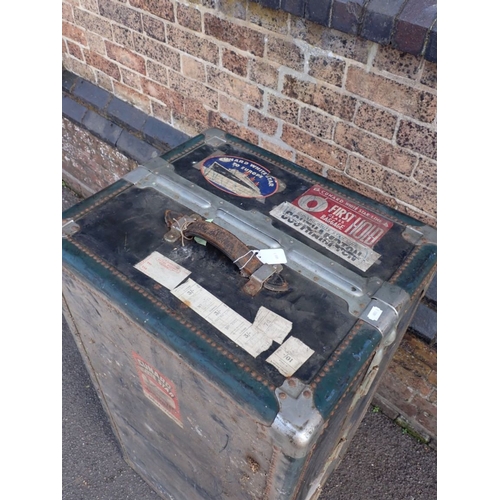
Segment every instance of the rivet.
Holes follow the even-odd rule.
[[[279,393],[279,398],[282,399],[286,399],[287,395],[286,393],[282,392]]]
[[[303,393],[303,395],[305,398],[309,398],[311,397],[311,393],[310,391],[306,389]]]

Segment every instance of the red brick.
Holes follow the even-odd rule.
[[[206,74],[205,65],[201,62],[187,55],[183,54],[181,56],[182,74],[187,77],[203,82],[207,81],[206,80]]]
[[[62,35],[70,40],[84,46],[88,45],[87,44],[87,39],[84,30],[78,27],[63,21],[62,26]]]
[[[122,99],[130,103],[136,107],[149,114],[150,110],[150,100],[148,96],[142,93],[132,89],[118,82],[114,82],[114,88],[115,94]]]
[[[363,183],[343,173],[340,173],[336,170],[332,169],[327,171],[327,178],[360,194],[383,204],[387,206],[398,210],[417,219],[417,220],[426,219],[421,213],[414,210],[406,205],[400,204],[397,200],[373,187]],[[372,163],[351,155],[349,155],[347,172],[348,174],[349,167],[359,162],[369,169],[373,166],[378,167],[376,164]]]
[[[108,57],[133,70],[137,72],[142,74],[146,74],[146,67],[144,58],[129,50],[125,48],[107,41],[105,41],[106,49]]]
[[[165,27],[164,22],[143,13],[142,18],[144,33],[150,37],[162,42],[166,42]]]
[[[264,55],[265,39],[264,35],[247,27],[235,24],[212,15],[206,12],[204,20],[205,33],[242,50],[248,51],[254,55],[261,57]]]
[[[210,111],[209,122],[209,126],[219,128],[227,132],[251,143],[257,145],[259,140],[258,135],[251,131],[247,128],[239,124],[228,118],[223,117],[215,111]]]
[[[74,9],[74,13],[75,21],[79,26],[92,32],[100,35],[108,39],[112,39],[112,26],[110,22],[100,17],[85,11],[78,9]]]
[[[326,167],[320,163],[317,162],[302,154],[297,153],[295,163],[304,168],[319,175],[323,175],[323,171],[327,170],[328,167]]]
[[[261,136],[259,146],[281,157],[289,160],[293,160],[294,156],[293,150],[287,149],[284,148],[274,142],[269,141],[262,137]]]
[[[282,93],[287,96],[294,99],[304,102],[304,103],[314,105],[314,101],[318,86],[313,82],[309,81],[301,80],[291,75],[285,75],[283,83],[283,89]]]
[[[268,112],[276,117],[288,122],[292,124],[297,124],[298,122],[299,110],[300,108],[298,104],[292,100],[283,98],[270,94],[268,97]]]
[[[100,140],[91,133],[69,121],[63,117],[62,144],[63,157],[62,162],[63,176],[71,176],[81,182],[76,187],[78,192],[86,196],[101,190],[127,173],[137,166],[136,162],[126,157],[115,148]]]
[[[380,381],[377,392],[391,403],[397,402],[399,407],[405,404],[406,408],[410,408],[408,404],[411,400],[413,396],[412,392],[404,382],[391,371],[387,370]],[[416,410],[411,413],[416,414]]]
[[[250,2],[248,5],[248,10],[247,17],[248,21],[268,30],[285,35],[288,33],[288,14],[283,11],[264,7],[255,2]]]
[[[109,76],[98,70],[95,70],[95,84],[103,89],[108,90],[111,94],[113,91],[113,79],[109,77]]]
[[[216,68],[209,67],[207,70],[207,81],[209,85],[233,97],[240,99],[244,102],[249,104],[254,107],[261,108],[263,99],[263,91],[256,86],[241,79],[229,73],[220,70]]]
[[[99,0],[99,11],[102,16],[118,23],[138,32],[142,31],[141,15],[138,11],[125,6],[123,4],[110,0]]]
[[[97,82],[96,81],[96,75],[97,71],[90,65],[72,57],[67,54],[63,54],[63,67],[68,70],[80,76],[93,83]],[[86,58],[86,54],[84,50],[84,55]]]
[[[85,9],[86,10],[92,12],[96,14],[99,14],[99,9],[98,0],[79,0],[79,5]]]
[[[115,42],[119,45],[126,47],[132,50],[135,50],[134,37],[134,32],[133,32],[127,28],[117,25],[113,25],[113,38]]]
[[[73,10],[72,6],[65,2],[63,2],[62,5],[62,19],[71,23],[74,23],[74,17]]]
[[[416,357],[418,359],[422,361],[433,370],[437,370],[437,353],[436,349],[430,346],[416,336],[406,333],[400,345],[400,349],[406,350]]]
[[[334,123],[331,116],[315,111],[310,108],[303,107],[300,111],[299,122],[299,127],[316,136],[325,139],[331,140],[333,127]]]
[[[342,122],[339,122],[336,127],[334,141],[339,145],[363,156],[368,159],[399,172],[409,176],[413,170],[417,160],[417,157],[399,148],[395,147],[390,143],[373,135]]]
[[[152,116],[157,118],[166,123],[171,123],[172,117],[172,109],[157,102],[151,101]]]
[[[433,89],[437,89],[437,67],[436,63],[432,63],[428,61],[425,61],[423,70],[420,82],[424,85],[428,86]]]
[[[139,91],[142,90],[141,85],[141,76],[133,71],[130,71],[125,68],[121,67],[120,72],[122,77],[121,80],[125,85]]]
[[[250,80],[254,81],[259,84],[268,88],[277,90],[278,86],[278,80],[279,76],[278,71],[278,66],[265,60],[255,59],[250,61],[250,65],[249,76]]]
[[[134,33],[135,48],[136,52],[152,59],[164,65],[176,70],[180,70],[180,55],[164,44],[144,36]]]
[[[402,147],[408,148],[429,158],[435,160],[437,159],[437,135],[436,131],[429,128],[407,120],[403,120],[400,124],[395,141]]]
[[[348,68],[346,84],[347,90],[362,97],[421,121],[426,122],[432,122],[436,115],[436,96],[428,92],[419,90],[378,75],[364,71],[366,70],[352,66]]]
[[[168,68],[160,64],[150,60],[146,60],[146,68],[147,76],[151,79],[156,81],[168,87],[169,83],[168,72],[169,72]]]
[[[172,25],[167,25],[167,36],[168,44],[177,49],[198,58],[203,59],[214,64],[218,64],[219,60],[219,49],[216,44],[199,35],[178,28]]]
[[[88,65],[98,69],[104,73],[110,76],[115,80],[119,80],[121,76],[117,64],[111,61],[96,53],[90,51],[84,50],[85,61]]]
[[[414,419],[426,429],[430,431],[432,435],[437,435],[437,407],[433,404],[420,396],[416,395],[413,402],[415,406],[417,411]]]
[[[84,58],[82,50],[80,46],[68,40],[66,41],[69,54],[74,57],[84,62]]]
[[[170,71],[169,74],[170,86],[172,89],[188,98],[193,98],[202,101],[212,109],[217,109],[218,103],[218,93],[205,85],[203,83],[188,79],[176,72]]]
[[[180,25],[190,29],[194,31],[201,31],[202,26],[201,19],[201,15],[200,11],[190,6],[179,3],[177,3],[177,20]]]
[[[389,46],[379,46],[372,65],[379,70],[387,71],[392,74],[408,78],[414,80],[417,78],[420,69],[422,58],[406,53],[401,52]]]
[[[417,358],[410,352],[404,349],[399,348],[394,355],[393,360],[392,360],[394,364],[397,364],[409,372],[419,377],[423,378],[427,378],[431,371],[431,368],[425,363]]]
[[[184,113],[186,117],[192,120],[195,120],[200,123],[208,127],[209,119],[209,111],[204,105],[204,103],[195,99],[184,99]]]
[[[433,191],[437,191],[437,166],[435,162],[421,158],[413,174],[414,179],[428,188]]]
[[[247,11],[247,3],[240,0],[225,0],[222,2],[217,2],[217,9],[228,17],[233,17],[237,19],[245,20]],[[215,0],[187,0],[197,4],[202,3],[206,7],[215,8]]]
[[[207,125],[192,119],[188,118],[183,114],[179,114],[175,112],[172,112],[172,125],[177,129],[185,133],[190,136],[195,136],[201,133],[207,129]]]
[[[397,121],[397,116],[387,110],[382,109],[363,102],[361,102],[355,115],[354,122],[357,126],[387,139],[391,139],[393,137]]]
[[[299,71],[303,71],[304,67],[304,56],[300,47],[289,41],[276,37],[269,36],[267,43],[268,44],[267,51],[267,58],[278,63]]]
[[[431,394],[428,399],[431,404],[436,405],[437,405],[437,390],[434,390]]]
[[[219,111],[224,114],[225,114],[239,122],[242,123],[244,122],[244,105],[240,100],[229,97],[223,94],[219,94]]]
[[[98,35],[90,32],[86,32],[88,48],[92,51],[98,53],[102,55],[106,55],[105,39]]]
[[[239,54],[231,50],[223,49],[222,56],[222,63],[223,67],[232,73],[234,73],[239,76],[246,77],[248,70],[248,57]]]
[[[300,80],[291,75],[285,75],[283,87],[283,94],[289,97],[317,107],[327,112],[332,115],[348,120],[352,119],[354,115],[356,103],[355,99],[349,96],[342,94],[331,88],[308,81],[304,80]]]
[[[184,112],[184,105],[185,97],[174,91],[160,84],[147,79],[143,78],[141,83],[142,85],[142,91],[147,95],[165,104],[169,109],[180,113]]]
[[[339,169],[343,169],[347,159],[347,154],[335,146],[325,142],[320,139],[297,128],[285,123],[284,122],[282,136],[283,141],[300,152],[304,153],[322,162]]]
[[[267,135],[271,136],[275,134],[277,130],[278,126],[277,121],[264,115],[256,110],[250,109],[248,115],[248,126],[257,129]]]
[[[338,56],[366,63],[368,59],[368,55],[373,43],[369,40],[364,39],[335,30],[330,28],[326,28],[316,23],[304,20],[291,15],[290,33],[293,38],[305,41],[311,45],[326,51],[330,51]]]
[[[435,387],[437,386],[437,372],[434,370],[433,369],[427,377],[427,381],[430,382],[428,383]]]
[[[130,5],[139,9],[144,10],[161,18],[173,22],[175,21],[174,14],[174,10],[172,2],[168,0],[130,0]]]
[[[331,85],[341,87],[346,65],[345,62],[332,56],[316,56],[312,55],[309,60],[309,74],[315,78],[322,80]]]
[[[394,173],[387,171],[382,182],[382,189],[390,195],[421,210],[432,217],[436,217],[437,205],[437,194],[433,192],[409,179]]]
[[[355,156],[350,155],[346,173],[350,176],[374,187],[381,189],[383,185],[383,180],[385,173],[384,168],[375,163],[366,161]]]

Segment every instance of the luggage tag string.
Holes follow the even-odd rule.
[[[249,250],[249,251],[239,257],[232,262],[237,265],[241,271],[242,270],[243,270],[248,263],[250,262],[253,257],[258,251],[259,250]],[[252,254],[250,256],[241,267],[239,264],[237,264],[237,262],[247,256],[248,254]]]
[[[192,237],[188,237],[184,235],[184,232],[192,221],[185,221],[182,225],[182,227],[177,219],[173,219],[173,220],[176,225],[172,224],[172,227],[177,230],[178,230],[181,236],[181,245],[183,248],[184,244],[184,240],[189,240],[193,239]]]

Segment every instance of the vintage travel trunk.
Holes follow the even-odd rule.
[[[339,463],[367,409],[376,388],[436,269],[436,231],[415,220],[314,174],[286,160],[217,129],[211,129],[133,171],[114,184],[63,213],[63,306],[65,315],[126,460],[165,500],[309,500],[318,498],[323,484]]]

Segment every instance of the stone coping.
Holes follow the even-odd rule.
[[[264,7],[287,12],[315,23],[376,42],[381,45],[389,45],[400,51],[417,56],[422,56],[428,61],[437,62],[437,0],[249,0],[260,4]]]

